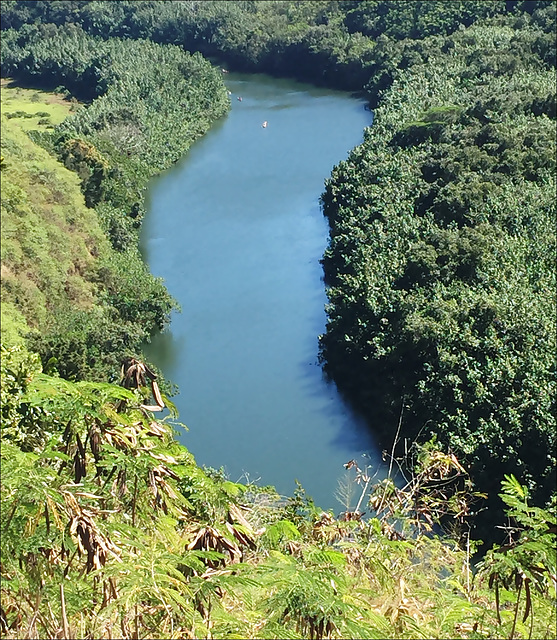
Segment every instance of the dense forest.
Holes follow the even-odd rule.
[[[1,5],[2,127],[2,360],[1,629],[3,637],[208,637],[220,638],[555,637],[556,586],[555,440],[556,4],[542,1],[194,1],[122,0],[118,2],[5,0]],[[367,471],[348,465],[359,500],[339,516],[322,512],[302,490],[286,499],[270,488],[232,483],[219,472],[201,468],[172,434],[177,419],[164,376],[143,361],[142,345],[167,324],[176,303],[143,263],[137,246],[147,181],[177,161],[230,108],[220,67],[285,76],[364,94],[375,116],[362,144],[334,169],[321,198],[331,237],[322,261],[329,301],[327,331],[320,339],[323,368],[381,438],[393,463],[405,465],[407,484],[372,483]],[[166,419],[156,417],[164,405],[171,410]]]
[[[427,55],[397,76],[377,110],[364,144],[336,168],[323,196],[324,210],[331,224],[331,239],[323,261],[329,290],[328,325],[321,344],[326,368],[377,429],[392,436],[402,415],[404,437],[436,437],[468,459],[477,485],[494,496],[501,478],[512,466],[540,501],[547,500],[555,485],[555,289],[555,94],[554,41],[544,40],[537,25],[524,24],[517,28],[514,15],[456,32],[449,41],[435,35],[427,40]]]

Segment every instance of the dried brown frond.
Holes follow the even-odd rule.
[[[98,421],[96,421],[91,427],[88,435],[91,451],[93,455],[96,462],[98,462],[100,458],[100,452],[102,439],[101,437],[102,435],[100,425]]]
[[[115,447],[121,450],[132,450],[138,448],[138,429],[133,425],[128,425],[125,427],[118,425],[111,429],[106,429],[104,434],[108,442]]]
[[[256,548],[256,534],[253,528],[247,520],[242,512],[242,508],[234,504],[230,504],[228,512],[228,521],[226,525],[228,529],[240,544],[253,550]]]
[[[398,531],[390,524],[385,520],[381,520],[381,532],[387,539],[392,541],[396,540],[400,541],[405,539],[404,535]]]
[[[121,384],[128,389],[139,389],[146,386],[146,378],[149,378],[150,382],[151,390],[155,403],[150,405],[145,404],[141,404],[140,408],[149,412],[160,412],[165,406],[156,380],[156,376],[144,363],[133,358],[129,358],[123,363],[121,371]],[[119,408],[123,409],[126,403],[122,402]]]
[[[302,544],[298,541],[292,540],[286,541],[286,549],[290,555],[294,556],[294,557],[298,558],[302,557]]]
[[[322,511],[318,520],[313,524],[312,533],[314,540],[326,542],[330,544],[340,539],[340,535],[338,529],[335,518],[330,514]]]
[[[242,553],[238,545],[233,541],[229,539],[213,527],[208,526],[197,529],[193,539],[186,547],[189,550],[216,551],[220,553],[227,553],[233,563],[238,561],[242,558]],[[206,560],[207,566],[214,569],[225,561],[218,561]]]
[[[169,432],[168,428],[161,424],[155,421],[151,421],[149,424],[149,428],[146,433],[150,436],[162,437],[167,436]]]
[[[67,513],[70,519],[70,533],[77,541],[80,552],[86,555],[86,571],[89,572],[94,569],[99,569],[106,564],[108,554],[112,555],[116,560],[120,561],[119,548],[104,534],[100,530],[95,521],[98,511],[90,508],[86,508],[79,504],[74,494],[68,491],[62,492],[66,506]]]
[[[427,602],[426,606],[414,598],[408,595],[408,586],[403,577],[399,577],[397,594],[394,600],[387,603],[383,608],[383,612],[390,620],[392,625],[397,625],[401,617],[409,617],[418,622],[422,622],[428,619],[423,609],[427,609]]]

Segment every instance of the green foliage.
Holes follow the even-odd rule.
[[[25,340],[24,336],[29,332],[29,328],[23,316],[14,305],[6,300],[2,302],[0,311],[1,315],[0,327],[1,335],[1,339],[4,344],[17,345],[23,344]]]
[[[403,0],[388,1],[376,0],[365,0],[361,2],[349,2],[345,22],[351,31],[359,31],[370,37],[386,36],[395,40],[410,39],[418,39],[437,34],[449,34],[463,25],[468,26],[480,18],[504,12],[505,2],[492,2],[488,4],[480,1],[456,2],[447,3],[437,0],[408,3]]]
[[[104,183],[108,168],[108,163],[97,150],[93,145],[87,143],[82,140],[70,139],[64,142],[60,147],[59,153],[66,167],[78,174],[82,181],[82,189],[84,193],[86,205],[92,207],[99,203],[103,196],[104,187]]]
[[[2,44],[3,74],[11,74],[25,82],[38,81],[51,88],[63,85],[80,99],[94,100],[87,108],[79,110],[56,129],[54,141],[61,159],[81,175],[87,203],[91,207],[104,200],[119,208],[121,217],[131,216],[142,199],[147,180],[179,159],[194,140],[206,131],[214,120],[225,114],[229,104],[221,75],[198,54],[191,55],[176,47],[162,46],[146,41],[111,39],[105,40],[87,35],[79,26],[72,24],[57,27],[53,23],[22,27],[17,33],[7,32]]]
[[[324,211],[331,225],[330,242],[323,259],[329,299],[327,332],[321,339],[324,364],[341,389],[364,410],[370,424],[390,442],[400,415],[400,398],[404,398],[403,437],[426,439],[433,434],[467,459],[477,488],[490,494],[488,518],[501,518],[503,506],[495,494],[504,474],[517,469],[539,505],[548,499],[555,486],[555,242],[554,121],[533,104],[550,93],[554,73],[531,47],[540,30],[526,19],[521,24],[510,17],[456,31],[451,37],[427,39],[429,63],[418,61],[395,77],[392,89],[385,93],[364,143],[334,170],[323,197]]]
[[[79,177],[63,167],[22,133],[13,120],[3,121],[2,151],[7,161],[2,178],[2,335],[8,345],[27,340],[30,347],[41,355],[43,364],[69,378],[101,380],[116,376],[123,356],[137,352],[153,331],[164,327],[175,304],[161,282],[149,274],[136,248],[119,253],[110,248],[94,210],[86,208],[79,190]],[[75,170],[84,172],[81,178],[102,188],[102,182],[95,182],[96,173],[104,171],[105,161],[92,145],[71,138],[66,144],[68,164]]]
[[[209,476],[197,467],[190,453],[173,439],[170,426],[143,408],[147,390],[90,382],[75,383],[41,373],[36,361],[21,347],[2,351],[2,447],[1,528],[2,626],[4,638],[114,635],[117,628],[119,637],[298,638],[476,637],[506,637],[507,621],[500,627],[482,585],[483,575],[504,574],[499,557],[494,565],[488,557],[477,584],[472,580],[468,556],[447,538],[442,541],[417,530],[404,541],[395,537],[375,518],[368,522],[336,520],[329,514],[302,513],[303,496],[294,497],[299,527],[285,517],[285,504],[273,500],[270,491],[231,483],[215,472]],[[494,553],[512,555],[532,580],[527,597],[533,637],[552,637],[541,617],[551,604],[546,591],[554,550],[551,546],[555,517],[526,503],[526,490],[510,478],[503,488],[512,515],[526,530],[512,550],[500,549]],[[421,518],[429,490],[434,501],[445,466],[460,470],[458,462],[430,445],[421,454],[416,479],[421,491],[415,515],[411,495],[405,517]],[[545,581],[538,590],[533,580]]]
[[[557,515],[555,500],[549,510],[529,506],[528,501],[528,491],[512,476],[505,476],[503,483],[501,497],[509,509],[508,516],[517,524],[509,528],[509,538],[507,543],[488,552],[480,564],[479,578],[488,580],[489,588],[495,587],[498,623],[502,624],[500,606],[500,589],[517,589],[517,595],[509,638],[515,637],[515,632],[523,634],[522,629],[517,628],[519,608],[522,591],[524,590],[525,599],[522,624],[526,623],[530,615],[532,626],[535,613],[532,606],[532,589],[546,595],[553,591],[556,579],[557,557],[556,549]]]
[[[45,436],[37,419],[37,412],[29,407],[26,403],[22,402],[22,398],[26,391],[28,383],[34,374],[41,370],[39,359],[35,354],[29,353],[25,347],[21,345],[7,347],[2,342],[1,347],[0,371],[1,377],[1,397],[2,437],[15,443],[24,450],[31,450],[42,442]]]
[[[276,549],[279,543],[283,543],[300,538],[300,533],[296,527],[288,520],[280,520],[275,522],[266,529],[263,540],[264,544]]]
[[[350,90],[360,90],[373,77],[373,83],[379,90],[391,82],[393,70],[400,64],[405,69],[422,49],[411,44],[410,38],[422,39],[430,35],[451,33],[462,24],[469,25],[479,18],[504,13],[506,9],[505,2],[434,2],[294,2],[228,2],[209,0],[196,4],[176,2],[122,0],[117,3],[88,2],[54,10],[49,3],[30,6],[19,1],[7,3],[3,10],[3,28],[21,29],[34,22],[49,24],[49,35],[54,25],[77,24],[90,34],[104,38],[147,38],[157,42],[180,45],[189,51],[199,51],[204,55],[218,58],[237,70],[267,72]],[[74,74],[68,72],[65,83],[73,92],[76,81]],[[90,84],[103,81],[102,69],[91,74]]]
[[[11,558],[9,567],[3,564],[3,576],[10,576],[9,584],[3,581],[3,605],[13,612],[25,606],[17,594],[38,591],[42,595],[36,602],[40,634],[49,636],[56,632],[42,612],[56,600],[56,587],[68,573],[75,579],[66,586],[67,609],[63,617],[76,618],[83,606],[83,598],[88,599],[88,609],[103,600],[100,610],[105,610],[94,624],[112,624],[133,600],[135,594],[141,594],[141,602],[164,603],[164,613],[176,605],[182,615],[183,597],[173,591],[185,580],[176,569],[179,554],[161,551],[167,546],[168,523],[163,516],[153,528],[152,508],[171,518],[181,514],[187,503],[173,487],[179,476],[165,465],[171,464],[179,472],[181,462],[191,463],[191,456],[184,450],[175,451],[163,422],[156,423],[138,408],[142,398],[134,392],[112,385],[84,382],[73,384],[58,378],[37,374],[28,376],[18,402],[14,395],[14,386],[17,382],[3,358],[2,390],[17,404],[11,423],[18,428],[2,432],[3,501],[2,520],[2,558]],[[42,440],[34,443],[35,452],[26,454],[10,442],[12,433],[27,434],[28,412],[32,412]],[[116,595],[116,575],[121,598],[116,606],[106,607]],[[117,411],[123,399],[129,408],[125,414]],[[127,582],[123,577],[129,574],[130,561],[134,566],[134,575]],[[123,512],[130,514],[129,519],[113,516]],[[95,576],[92,581],[82,577],[85,573]],[[105,572],[106,563],[115,565]],[[17,532],[26,531],[24,538]],[[185,610],[191,612],[191,603]]]

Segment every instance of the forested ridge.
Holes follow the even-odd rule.
[[[449,41],[434,36],[428,46],[428,59],[400,73],[377,109],[364,143],[336,168],[323,196],[324,210],[331,224],[331,240],[324,259],[329,298],[327,333],[322,337],[322,354],[329,372],[389,442],[401,417],[406,438],[434,436],[467,458],[478,486],[491,493],[510,464],[543,502],[555,488],[555,68],[531,50],[540,35],[532,26],[515,29],[514,17],[456,32]]]
[[[330,637],[555,637],[555,4],[550,2],[307,2],[9,1],[2,2],[2,76],[16,81],[2,92],[2,573],[0,625],[4,637]],[[403,462],[408,483],[372,482],[370,469],[347,463],[356,505],[347,497],[343,514],[323,513],[301,490],[288,499],[269,488],[231,483],[218,472],[200,469],[171,431],[176,418],[165,381],[142,362],[141,345],[166,324],[175,302],[142,263],[137,245],[147,179],[172,165],[229,107],[222,74],[201,55],[215,57],[230,69],[283,75],[365,94],[375,114],[363,143],[335,168],[321,197],[331,236],[323,261],[329,303],[327,330],[320,343],[324,368],[384,441],[389,467]],[[472,558],[479,535],[495,544],[474,568]],[[51,121],[61,94],[67,97],[63,115]],[[162,403],[171,409],[168,419],[155,417]]]
[[[18,81],[63,90],[78,99],[91,102],[53,128],[32,134],[34,140],[53,152],[70,169],[80,175],[86,206],[94,208],[113,249],[107,259],[96,262],[100,309],[90,311],[69,309],[54,299],[40,331],[31,337],[33,345],[45,364],[55,358],[57,371],[65,377],[103,379],[114,375],[125,352],[139,353],[142,344],[154,331],[164,328],[174,304],[163,285],[147,272],[137,248],[139,230],[144,211],[144,196],[148,179],[176,162],[196,138],[203,134],[214,120],[225,114],[228,108],[228,99],[220,73],[198,54],[191,55],[176,47],[166,47],[146,41],[103,40],[85,33],[79,26],[46,24],[3,33],[2,42],[2,67],[4,75],[17,77]],[[9,269],[13,266],[8,257],[4,262]],[[11,159],[8,151],[5,155],[8,166]],[[17,212],[16,202],[9,204]],[[9,167],[5,179],[10,179]]]

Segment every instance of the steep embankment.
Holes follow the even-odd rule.
[[[40,91],[4,86],[2,90],[3,105],[2,124],[2,255],[2,340],[5,345],[23,342],[43,354],[43,364],[50,369],[57,369],[69,376],[89,376],[96,379],[116,376],[123,349],[136,350],[148,327],[136,327],[119,313],[117,289],[134,294],[143,279],[145,296],[152,279],[136,256],[129,254],[125,259],[112,247],[96,211],[86,206],[82,188],[83,180],[30,138],[24,130],[46,134],[71,113],[71,103],[56,95]],[[135,269],[140,275],[138,285],[127,287],[130,277],[121,271],[125,268]]]
[[[25,129],[44,130],[70,114],[70,103],[53,94],[8,86],[2,83],[2,196],[1,201],[2,325],[2,341],[6,344],[21,342],[30,329],[39,330],[48,324],[49,317],[61,309],[67,312],[71,309],[88,310],[99,309],[99,268],[111,250],[95,211],[86,207],[80,187],[80,179],[26,135]]]
[[[29,322],[36,327],[29,345],[40,354],[43,364],[51,361],[62,376],[95,379],[115,379],[123,358],[132,353],[139,354],[142,345],[154,331],[164,327],[175,304],[160,281],[149,274],[138,252],[138,233],[144,211],[144,197],[148,180],[180,158],[194,140],[205,132],[215,120],[226,112],[229,102],[220,73],[198,54],[190,55],[177,48],[144,41],[103,40],[89,36],[76,26],[39,25],[4,33],[2,40],[2,72],[24,82],[53,88],[63,86],[66,93],[92,101],[49,131],[35,132],[32,137],[79,175],[86,205],[93,207],[113,250],[98,259],[95,278],[102,310],[73,305],[57,305],[58,299],[53,299],[44,323]]]
[[[385,93],[364,143],[336,168],[323,196],[324,210],[331,224],[331,239],[324,260],[329,299],[327,332],[322,338],[322,353],[328,371],[390,444],[401,419],[403,438],[434,436],[472,463],[472,476],[480,488],[490,493],[490,506],[496,505],[496,488],[504,474],[514,469],[541,502],[548,499],[555,486],[555,45],[536,24],[510,17],[475,25],[448,38],[429,38],[422,44],[428,58],[397,74],[392,87]]]

